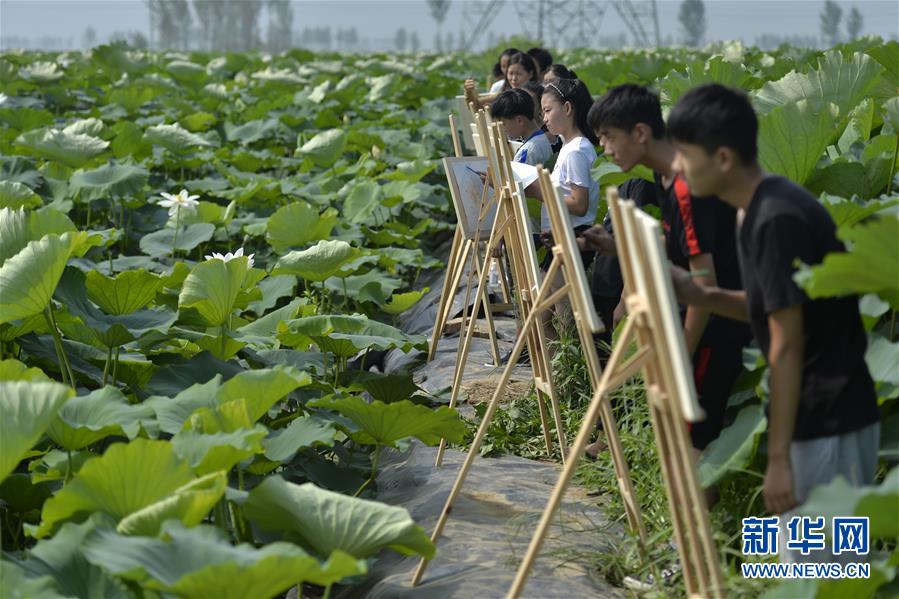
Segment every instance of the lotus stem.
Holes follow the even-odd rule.
[[[892,192],[892,188],[893,180],[896,174],[896,170],[897,154],[899,154],[899,133],[897,133],[897,144],[894,150],[890,168],[889,170],[889,174],[887,191],[887,195],[890,195]]]
[[[88,229],[90,228],[92,212],[92,202],[88,202],[87,209],[86,223],[85,228]]]
[[[325,588],[325,590],[323,595],[323,599],[329,599],[331,590],[333,583],[332,584],[328,584]]]
[[[66,485],[70,480],[72,476],[72,472],[73,468],[71,450],[67,450],[67,464],[65,480]]]
[[[177,250],[176,243],[177,245],[177,239],[180,226],[180,217],[181,207],[179,204],[176,208],[176,212],[175,229],[173,237],[172,246],[172,254],[173,259]]]
[[[117,370],[119,361],[121,346],[116,348],[116,350],[113,364],[112,379],[112,385],[115,386],[117,381]]]
[[[63,382],[65,383],[67,377],[69,386],[75,389],[75,380],[62,344],[62,340],[56,322],[51,300],[45,311],[45,316],[53,338]]]
[[[358,497],[375,479],[376,477],[380,451],[380,445],[377,443],[373,454],[371,472],[369,477],[361,486],[354,495],[354,497]]]
[[[108,346],[107,351],[107,357],[105,362],[103,374],[102,379],[102,386],[106,386],[107,382],[107,377],[109,372],[110,366],[112,359],[112,346]]]

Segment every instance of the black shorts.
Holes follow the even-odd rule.
[[[693,446],[698,449],[703,449],[720,435],[723,426],[726,407],[734,384],[742,369],[742,345],[733,342],[699,347],[693,357],[694,377],[699,403],[706,415],[705,419],[690,424],[690,435]]]

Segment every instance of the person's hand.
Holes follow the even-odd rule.
[[[670,267],[675,294],[679,303],[690,305],[694,305],[701,304],[704,293],[704,288],[695,282],[691,273],[687,270],[672,264]]]
[[[627,310],[624,299],[621,299],[614,309],[613,314],[613,330],[617,328],[622,319],[623,320],[627,313]]]
[[[602,225],[595,225],[581,233],[585,241],[587,249],[595,250],[604,255],[614,255],[617,253],[614,239]]]
[[[763,496],[766,507],[771,514],[781,514],[790,510],[797,505],[793,490],[793,476],[791,466],[788,458],[781,459],[769,459],[763,485]]]

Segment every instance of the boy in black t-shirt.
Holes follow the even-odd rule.
[[[588,114],[588,124],[598,136],[606,154],[625,172],[642,163],[654,171],[653,189],[661,212],[668,256],[674,264],[692,271],[699,282],[731,289],[741,289],[741,283],[735,238],[735,209],[715,197],[699,198],[693,196],[685,180],[672,170],[674,148],[664,136],[665,129],[658,97],[646,87],[630,84],[613,88],[595,103]],[[683,317],[683,328],[687,349],[692,357],[699,402],[706,414],[705,419],[692,425],[690,432],[693,445],[699,452],[718,436],[722,428],[730,391],[742,367],[742,349],[751,336],[745,324],[710,314],[706,309],[689,306]],[[596,226],[584,235],[600,251],[614,251],[604,228]],[[620,320],[623,304],[619,304],[613,321]]]
[[[879,417],[874,386],[864,359],[866,339],[855,296],[811,300],[794,282],[795,263],[818,264],[827,253],[845,250],[835,235],[835,225],[826,209],[805,189],[782,177],[766,174],[757,163],[757,119],[745,92],[709,83],[686,93],[669,114],[669,134],[676,148],[675,168],[698,194],[716,194],[739,211],[738,247],[745,292],[697,284],[682,271],[675,271],[675,286],[680,300],[729,316],[748,320],[769,365],[769,447],[763,494],[768,510],[782,515],[807,499],[811,489],[841,474],[856,486],[873,482],[879,443]],[[783,551],[781,557],[788,560],[833,561],[828,549],[805,556]]]

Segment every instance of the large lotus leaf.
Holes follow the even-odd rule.
[[[100,518],[92,518],[80,524],[66,523],[53,538],[42,540],[26,553],[19,565],[32,581],[48,576],[54,581],[50,594],[38,593],[23,596],[42,599],[57,596],[91,599],[125,599],[131,597],[121,582],[103,570],[100,566],[92,564],[86,560],[82,551],[84,539],[97,529],[109,529],[108,524]],[[0,588],[5,598],[13,588],[7,585],[7,580],[3,579]],[[60,595],[55,595],[53,591],[58,591]]]
[[[712,82],[733,87],[750,88],[755,86],[748,85],[754,78],[744,65],[728,61],[722,56],[715,56],[707,60],[698,60],[686,66],[686,68],[679,67],[673,70],[660,80],[659,89],[662,102],[667,106],[675,103],[688,90],[699,85]]]
[[[187,252],[194,249],[200,244],[212,239],[216,226],[210,223],[195,223],[181,229],[175,239],[175,228],[164,228],[143,236],[139,243],[141,251],[150,256],[157,257],[168,255],[175,250],[179,250]]]
[[[298,276],[309,281],[323,281],[329,277],[341,274],[341,268],[359,255],[359,250],[340,240],[321,240],[316,245],[301,251],[292,251],[280,258],[271,274],[290,274]]]
[[[235,308],[238,295],[243,287],[249,269],[247,257],[240,257],[225,261],[218,259],[208,260],[197,264],[184,281],[178,300],[180,309],[191,308],[197,311],[204,322],[210,326],[220,326],[228,323]]]
[[[850,200],[825,193],[821,195],[820,201],[827,209],[837,227],[852,226],[883,210],[899,204],[899,198],[895,198],[880,200],[858,201]]]
[[[94,117],[74,120],[63,129],[64,132],[74,134],[82,134],[96,137],[100,137],[105,127],[102,120]]]
[[[28,242],[40,240],[44,235],[51,234],[61,235],[67,232],[76,232],[76,227],[66,215],[53,209],[45,209],[37,211],[15,210],[3,207],[0,211],[0,264],[25,248]]]
[[[0,559],[0,588],[4,593],[4,599],[31,599],[38,597],[45,599],[67,599],[67,596],[60,594],[56,581],[52,577],[47,575],[32,577],[27,576],[25,570],[15,563]],[[98,595],[98,599],[106,597],[103,595]],[[90,595],[78,595],[86,598]]]
[[[381,186],[373,180],[367,180],[353,186],[344,201],[343,214],[351,223],[360,224],[375,220],[384,221],[390,214],[382,204]]]
[[[89,135],[68,132],[51,128],[30,131],[22,134],[16,140],[16,144],[30,149],[33,154],[43,158],[57,161],[73,168],[78,168],[103,152],[109,146],[109,142]]]
[[[372,302],[382,306],[402,284],[402,280],[389,276],[378,268],[361,275],[350,275],[341,279],[331,278],[326,283],[326,288],[341,296],[345,296],[361,302]]]
[[[296,277],[288,275],[275,275],[267,278],[260,282],[258,286],[262,293],[262,299],[250,303],[247,307],[261,317],[271,314],[270,310],[276,306],[281,298],[290,297],[294,297],[290,304],[293,304],[296,299],[304,299],[295,297],[295,289],[297,282]]]
[[[262,417],[270,407],[296,389],[309,385],[312,381],[311,375],[289,366],[280,366],[272,369],[250,370],[242,372],[225,382],[218,391],[216,396],[219,403],[223,403],[238,399],[246,399],[249,403],[251,419],[255,421]]]
[[[201,408],[192,413],[184,426],[185,430],[190,430],[204,434],[231,433],[245,429],[252,429],[254,422],[250,415],[250,401],[245,398],[241,398],[209,407]]]
[[[0,208],[16,209],[23,208],[35,208],[41,206],[44,201],[33,190],[23,183],[15,181],[2,180],[0,183]]]
[[[338,224],[338,212],[330,207],[320,214],[317,209],[308,203],[300,201],[289,204],[278,209],[266,222],[266,239],[276,253],[283,254],[293,248],[303,246],[311,242],[329,238],[332,230]]]
[[[121,520],[116,528],[118,532],[129,535],[154,536],[158,534],[164,522],[173,518],[187,526],[195,526],[204,520],[211,510],[223,498],[227,484],[227,475],[225,471],[215,471],[185,484],[166,497],[132,513]]]
[[[891,343],[887,338],[876,335],[870,335],[865,357],[870,373],[875,382],[899,385],[899,342]]]
[[[433,409],[404,400],[388,404],[380,401],[367,402],[364,398],[356,396],[342,398],[328,397],[310,402],[309,406],[337,411],[351,420],[362,429],[352,434],[353,439],[360,443],[396,446],[396,442],[407,438],[414,437],[429,445],[434,445],[444,438],[451,442],[461,442],[465,432],[464,424],[456,411],[444,406]]]
[[[366,573],[366,563],[336,551],[324,565],[297,546],[281,542],[269,544],[259,549],[247,544],[233,546],[220,530],[208,525],[187,529],[172,522],[165,525],[163,538],[125,537],[108,530],[95,532],[85,543],[84,553],[88,560],[119,576],[140,582],[142,587],[190,599],[206,599],[212,597],[223,599],[278,596],[290,587],[303,582],[328,586],[344,578]]]
[[[828,484],[813,489],[806,503],[797,508],[797,513],[806,515],[825,516],[829,523],[833,517],[866,516],[870,519],[869,528],[872,539],[895,539],[899,534],[899,519],[895,516],[899,504],[899,467],[894,467],[887,475],[880,485],[855,487],[850,485],[841,475]]]
[[[27,365],[15,359],[8,359],[4,360],[0,360],[0,381],[46,381],[50,379],[40,368],[34,367],[29,368]]]
[[[82,201],[92,201],[98,199],[133,196],[147,184],[149,173],[146,169],[140,166],[129,164],[107,164],[95,169],[87,170],[78,170],[72,176],[69,183],[71,193],[78,195]]]
[[[406,509],[368,500],[356,498],[319,488],[311,483],[300,485],[289,483],[279,476],[270,476],[251,491],[243,507],[245,516],[263,529],[284,533],[287,539],[295,541],[321,555],[328,555],[334,551],[343,551],[357,558],[366,558],[386,547],[407,555],[418,554],[431,559],[436,549],[422,528],[414,523]]]
[[[386,403],[391,403],[404,400],[409,400],[418,393],[422,392],[421,388],[415,383],[411,374],[385,374],[363,370],[348,370],[340,375],[340,384],[351,391],[365,391],[374,399]]]
[[[202,433],[188,429],[181,431],[172,438],[171,442],[177,454],[188,461],[194,471],[200,475],[220,471],[227,471],[240,462],[264,451],[262,441],[269,431],[263,426],[257,423],[252,429],[243,428],[228,432]]]
[[[59,445],[69,451],[80,450],[102,439],[112,435],[126,436],[130,439],[137,437],[141,430],[141,420],[153,419],[154,414],[151,408],[142,404],[131,405],[122,392],[115,387],[106,386],[87,395],[72,398],[62,407],[48,429],[47,434]]]
[[[84,274],[73,267],[66,270],[56,291],[56,298],[65,305],[69,313],[79,318],[82,323],[92,331],[98,341],[108,347],[115,347],[132,341],[151,331],[167,331],[177,318],[176,314],[167,308],[154,308],[122,315],[110,315],[102,312],[88,302]]]
[[[813,102],[827,101],[837,105],[841,115],[845,116],[861,102],[875,85],[884,69],[873,58],[861,53],[856,53],[847,61],[839,50],[830,50],[819,59],[817,67],[806,74],[791,72],[778,81],[766,83],[755,95],[753,105],[760,115],[768,114],[777,107],[802,100],[809,100]]]
[[[390,298],[388,302],[381,305],[381,309],[388,314],[393,315],[398,315],[412,308],[430,289],[426,287],[422,289],[398,294],[394,293]]]
[[[86,275],[85,280],[88,297],[106,313],[114,315],[122,315],[131,313],[142,308],[151,302],[162,287],[163,281],[160,277],[143,269],[123,272],[113,277],[108,277],[95,270],[89,271]]]
[[[0,324],[29,317],[42,312],[47,308],[73,249],[79,239],[77,234],[66,233],[61,236],[53,234],[44,236],[41,240],[29,242],[25,248],[4,262],[0,269]]]
[[[296,298],[282,308],[272,311],[260,318],[240,328],[233,333],[236,340],[246,343],[267,348],[273,347],[277,342],[275,335],[281,322],[294,318],[306,312],[313,312],[315,307],[307,304],[305,298]],[[288,277],[295,282],[295,277]]]
[[[882,109],[884,121],[889,123],[895,133],[899,135],[899,95],[884,102]]]
[[[162,124],[149,127],[145,130],[144,135],[145,141],[162,146],[176,154],[185,154],[196,148],[203,147],[209,147],[214,145],[202,137],[188,131],[176,123],[177,124]]]
[[[345,132],[341,129],[332,129],[319,133],[296,149],[296,155],[310,158],[317,165],[321,167],[329,167],[335,163],[340,157],[345,149],[347,137]]]
[[[52,382],[36,382],[15,381],[11,382],[0,382],[0,483],[13,470],[26,453],[41,437],[65,401],[74,394],[73,390],[63,385]]]
[[[895,309],[899,309],[899,226],[899,214],[885,214],[876,220],[838,229],[838,236],[847,243],[850,251],[828,254],[822,263],[813,267],[804,266],[793,276],[811,298],[828,297],[855,294],[876,293]]]
[[[426,347],[426,338],[419,335],[408,335],[396,328],[360,315],[321,315],[302,317],[285,322],[278,335],[279,340],[291,346],[300,346],[314,343],[325,351],[330,351],[342,356],[351,356],[365,349],[387,349],[398,348],[405,352]]]
[[[142,402],[154,410],[162,431],[171,434],[175,434],[183,428],[184,424],[194,412],[201,408],[209,408],[217,405],[216,395],[221,385],[221,375],[217,374],[205,383],[193,384],[173,397],[153,396]]]
[[[278,462],[289,462],[300,449],[318,445],[333,446],[337,431],[333,422],[324,420],[311,415],[305,415],[295,419],[285,428],[272,432],[263,442],[265,456],[270,460]]]
[[[169,63],[166,67],[166,71],[175,79],[181,83],[189,85],[192,87],[199,87],[205,84],[208,78],[205,67],[193,62],[182,60],[176,60]]]
[[[62,522],[75,518],[84,513],[103,512],[113,517],[117,522],[139,510],[168,497],[194,478],[187,462],[177,456],[169,442],[137,439],[127,444],[112,444],[104,455],[87,461],[72,481],[44,504],[41,522],[35,533],[38,538],[51,534]]]
[[[745,468],[754,455],[759,436],[766,429],[767,421],[762,406],[755,404],[742,409],[732,424],[724,429],[719,436],[702,453],[698,467],[701,485],[705,487],[715,484],[728,474]]]
[[[134,84],[131,84],[124,87],[116,88],[109,93],[109,102],[121,105],[130,113],[135,112],[145,104],[152,100],[160,94],[160,90],[150,87],[145,87]]]
[[[774,108],[759,119],[759,129],[758,146],[760,163],[768,170],[784,176],[799,183],[804,183],[813,171],[820,158],[837,133],[838,113],[835,105],[827,103],[811,103],[807,99]]]
[[[250,144],[257,141],[275,136],[282,127],[278,118],[271,118],[264,120],[255,120],[244,123],[240,125],[234,125],[229,122],[225,122],[225,133],[228,140],[238,142],[243,145]]]

